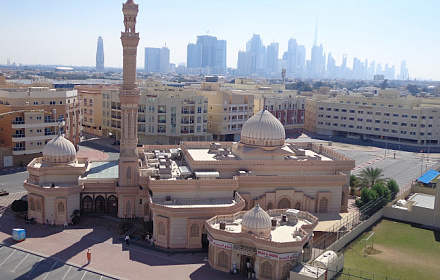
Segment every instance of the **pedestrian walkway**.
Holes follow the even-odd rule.
[[[87,270],[86,266],[80,267],[67,264],[63,260],[47,258],[37,254],[25,251],[2,244],[0,244],[0,279],[33,279],[56,280],[78,279],[85,280],[104,280],[119,279],[113,277]]]

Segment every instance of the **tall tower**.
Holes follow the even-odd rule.
[[[104,70],[104,55],[103,40],[101,36],[99,36],[98,39],[97,43],[96,60],[96,70]]]
[[[139,41],[139,33],[135,32],[136,19],[138,12],[138,5],[132,0],[128,0],[123,6],[125,32],[121,32],[121,40],[123,48],[123,83],[119,93],[119,99],[121,103],[121,111],[122,115],[120,147],[119,172],[119,187],[137,187],[139,182],[139,169],[137,147],[138,140],[137,135],[137,119],[138,105],[140,97],[140,93],[136,83],[136,62],[137,48]]]

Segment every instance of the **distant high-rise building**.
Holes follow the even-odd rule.
[[[104,55],[103,40],[101,36],[99,36],[98,39],[97,43],[96,60],[96,70],[100,70],[100,71],[104,70]]]
[[[202,46],[198,44],[188,44],[187,49],[187,68],[197,68],[201,67],[202,63]]]
[[[407,61],[403,60],[402,59],[401,64],[399,78],[399,79],[404,80],[410,79],[409,78],[409,74],[408,74],[409,72],[407,67],[406,66],[406,62]]]
[[[160,66],[159,68],[160,72],[168,72],[170,69],[170,49],[165,46],[166,47],[162,47],[160,51]]]
[[[303,71],[304,71],[306,50],[304,45],[298,45],[296,39],[292,38],[288,41],[287,61],[288,59],[288,72],[289,74],[293,74],[295,76],[300,76]]]
[[[226,40],[217,40],[217,37],[206,35],[197,36],[197,40],[196,44],[188,44],[187,49],[187,68],[208,68],[211,73],[218,74],[222,74],[226,72]]]
[[[160,70],[160,60],[161,50],[160,48],[156,48],[146,47],[145,50],[145,69],[146,71],[155,72],[159,72]]]
[[[170,58],[170,51],[167,47],[157,48],[146,47],[145,50],[145,70],[151,72],[168,72],[169,70]]]
[[[278,62],[279,48],[279,44],[277,43],[271,43],[268,47],[267,45],[266,60],[266,69],[267,69],[269,73],[274,73],[278,72]]]

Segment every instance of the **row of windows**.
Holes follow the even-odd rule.
[[[391,116],[395,117],[408,118],[409,116],[410,115],[404,114],[399,114],[395,113]],[[341,113],[342,112],[356,113],[356,110],[353,110],[341,109]],[[358,109],[357,114],[364,114],[364,111]],[[417,119],[419,117],[416,115],[411,115],[412,120],[413,119]],[[367,111],[367,115],[371,115],[374,113],[371,111]],[[383,112],[375,112],[375,115],[382,115],[382,113]],[[390,116],[391,114],[386,112],[384,113],[383,114],[385,116]],[[324,111],[324,107],[320,107],[318,108],[320,111]],[[339,108],[334,108],[333,111],[338,112],[339,112]],[[332,111],[332,108],[325,108],[326,111]],[[421,116],[421,119],[425,119],[428,117],[424,116]],[[433,119],[433,116],[429,116],[428,119]]]
[[[327,123],[322,122],[318,122],[318,125],[324,125],[338,127],[346,127],[354,129],[355,127],[354,125],[350,125],[334,123],[333,124],[331,123],[325,122]],[[379,128],[365,127],[365,130],[370,130],[386,132],[390,132],[390,129],[385,129],[387,128],[381,129]],[[391,133],[398,133],[398,131],[392,128]],[[364,129],[364,127],[362,126],[356,126],[356,129]],[[407,134],[407,131],[403,130],[401,130],[400,133],[403,134]],[[418,133],[414,132],[409,132],[410,135],[415,135]],[[420,135],[424,137],[425,133],[424,132],[420,132]],[[428,132],[428,133],[425,134],[427,135],[429,136],[433,134],[430,132]]]

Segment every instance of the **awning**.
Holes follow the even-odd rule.
[[[417,180],[425,184],[427,184],[429,183],[440,174],[440,172],[439,172],[435,170],[431,169],[428,171],[420,177]]]

